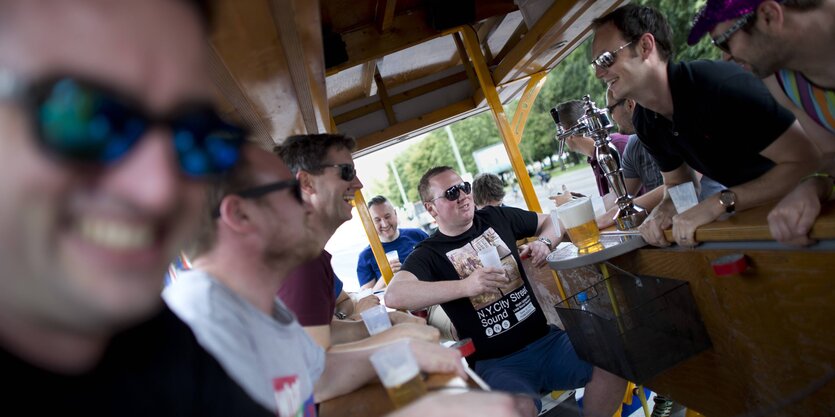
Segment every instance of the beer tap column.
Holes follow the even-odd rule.
[[[618,211],[613,219],[619,230],[628,230],[637,228],[647,217],[647,211],[639,206],[635,205],[626,188],[621,167],[612,152],[612,148],[610,145],[609,130],[613,125],[610,120],[607,110],[597,108],[588,95],[583,97],[583,105],[585,109],[585,115],[579,119],[578,124],[585,126],[589,135],[595,142],[595,157],[600,167],[617,198]]]

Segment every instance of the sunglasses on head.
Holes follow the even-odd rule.
[[[750,13],[745,15],[744,15],[735,21],[733,25],[724,32],[715,38],[712,38],[712,43],[721,50],[731,55],[729,43],[730,38],[737,32],[745,27],[752,22],[755,15],[755,13]]]
[[[445,198],[449,201],[457,201],[460,196],[460,192],[463,191],[467,195],[469,195],[471,191],[471,184],[468,182],[464,182],[453,186],[444,191],[443,195],[432,199],[433,202],[438,199]]]
[[[300,204],[302,201],[301,191],[299,181],[295,179],[290,179],[257,186],[228,194],[231,195],[235,195],[242,198],[251,199],[259,198],[269,193],[289,188],[291,188],[294,197]],[[212,214],[215,218],[220,217],[220,206],[214,208]]]
[[[624,100],[620,100],[611,105],[606,107],[606,108],[610,114],[613,113],[614,109],[621,105],[625,103],[625,98]]]
[[[347,182],[350,182],[354,180],[356,176],[356,170],[354,165],[346,163],[344,164],[331,164],[319,165],[316,169],[329,168],[337,168],[340,170],[339,173],[341,179]]]
[[[89,165],[111,165],[129,153],[151,128],[162,126],[170,129],[180,169],[188,177],[203,178],[223,173],[237,163],[247,132],[243,128],[224,122],[209,104],[196,104],[182,107],[177,111],[167,115],[154,115],[124,95],[96,85],[70,77],[52,78],[23,86],[5,73],[0,78],[0,96],[20,98],[30,116],[35,134],[40,144],[50,153],[66,161]]]
[[[603,70],[610,68],[615,62],[616,57],[619,52],[628,46],[633,42],[631,41],[621,46],[614,51],[605,51],[602,53],[592,61],[591,65],[594,69],[598,69]]]

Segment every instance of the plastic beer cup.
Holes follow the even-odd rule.
[[[381,332],[391,327],[391,323],[386,308],[381,305],[377,305],[361,312],[361,316],[370,335],[373,335]]]
[[[426,393],[426,389],[420,374],[420,370],[407,340],[402,340],[383,346],[370,356],[370,360],[388,395],[396,408],[402,407],[417,399]]]

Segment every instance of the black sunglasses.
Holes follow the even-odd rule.
[[[620,100],[611,105],[606,107],[606,108],[610,114],[612,114],[615,108],[625,103],[625,99],[621,100]]]
[[[460,196],[460,192],[462,191],[466,194],[469,195],[471,191],[471,184],[468,182],[464,182],[453,186],[444,191],[444,195],[431,199],[432,202],[441,198],[445,198],[450,201],[457,201]]]
[[[328,164],[320,165],[315,168],[320,169],[332,167],[341,169],[339,173],[341,179],[347,182],[353,181],[356,177],[356,170],[354,165],[346,163],[344,164]]]
[[[712,43],[721,50],[731,55],[729,44],[729,40],[735,33],[744,28],[749,24],[753,22],[756,13],[750,13],[745,15],[744,15],[735,21],[735,23],[724,32],[715,38],[712,38]]]
[[[631,41],[621,46],[614,51],[604,51],[597,57],[592,61],[591,66],[595,69],[605,70],[612,66],[615,62],[616,57],[619,52],[628,46],[633,42]]]
[[[84,164],[110,165],[118,161],[132,150],[150,128],[161,125],[170,128],[181,172],[190,177],[203,178],[223,173],[235,165],[240,158],[240,149],[246,137],[246,130],[223,121],[211,106],[203,103],[184,106],[169,115],[153,115],[135,101],[125,95],[95,84],[70,77],[56,77],[25,85],[8,74],[0,74],[0,97],[20,99],[30,116],[34,131],[41,145],[50,153],[66,161]]]
[[[300,204],[302,200],[299,180],[294,179],[290,179],[253,187],[228,194],[229,195],[236,195],[242,198],[252,199],[259,198],[271,192],[282,190],[287,188],[291,188],[293,195]],[[220,207],[219,205],[213,209],[212,214],[214,218],[220,217]]]

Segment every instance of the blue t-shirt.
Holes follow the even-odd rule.
[[[382,245],[385,252],[397,250],[401,264],[405,262],[405,260],[414,249],[416,245],[428,237],[428,235],[420,229],[406,228],[401,228],[399,237],[391,242],[383,242]],[[370,245],[360,253],[357,266],[357,275],[360,286],[364,285],[372,280],[375,280],[381,276],[380,270],[374,258]]]

